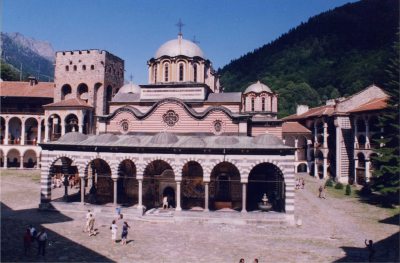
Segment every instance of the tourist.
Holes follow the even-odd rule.
[[[239,262],[240,263],[245,263],[244,259],[242,257]]]
[[[89,225],[90,219],[92,214],[90,210],[89,209],[86,215],[86,220],[85,227],[83,232],[88,232],[89,230]]]
[[[88,226],[89,230],[89,236],[96,235],[96,233],[94,229],[95,219],[92,213],[91,215],[90,213],[89,218]]]
[[[130,227],[126,221],[123,223],[121,236],[122,244],[122,245],[126,245],[127,243],[128,228],[130,228]]]
[[[302,189],[304,189],[305,185],[305,182],[303,177],[301,180]]]
[[[27,255],[27,254],[30,250],[32,242],[32,238],[30,229],[28,228],[27,228],[25,233],[23,237],[24,245],[24,254]]]
[[[165,196],[163,198],[163,209],[167,209],[168,207],[168,198],[169,197]]]
[[[367,239],[365,239],[365,244],[367,249],[369,253],[368,261],[371,262],[373,262],[373,258],[375,253],[375,250],[373,246],[373,241],[371,240],[369,240],[367,244]]]
[[[42,254],[42,256],[45,256],[45,252],[46,244],[48,237],[46,232],[44,228],[42,228],[40,232],[39,232],[37,236],[38,244],[38,255]]]
[[[324,189],[322,185],[321,184],[318,190],[319,192],[319,198],[323,198],[323,193]]]
[[[29,228],[31,236],[32,241],[33,241],[35,240],[37,236],[37,232],[35,228],[31,225],[30,224]]]
[[[113,219],[112,224],[110,227],[111,232],[112,236],[111,236],[113,244],[114,243],[116,243],[117,232],[118,226],[116,225],[116,221],[114,220]]]

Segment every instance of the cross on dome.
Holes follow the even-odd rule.
[[[175,25],[179,28],[179,32],[178,35],[181,36],[182,36],[182,27],[186,25],[182,23],[181,19],[179,19],[178,23]]]

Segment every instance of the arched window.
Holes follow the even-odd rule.
[[[168,79],[169,71],[169,66],[170,65],[166,64],[164,66],[164,81],[167,82],[168,82],[169,78]]]
[[[197,64],[194,64],[193,68],[194,74],[194,82],[197,82]]]
[[[265,111],[265,99],[266,98],[262,97],[262,111]]]
[[[254,111],[255,109],[255,101],[254,96],[251,100],[251,111]]]
[[[77,69],[77,66],[75,64],[73,67],[74,71],[78,70]]]
[[[91,70],[94,70],[95,67],[93,66],[95,65],[91,65]]]
[[[82,70],[86,70],[86,65],[82,65]]]
[[[69,71],[69,66],[67,66],[69,65],[65,66],[65,70],[68,71]]]
[[[157,83],[157,65],[155,65],[154,68],[154,83]]]
[[[181,62],[179,65],[179,81],[183,81],[184,79],[184,66]]]

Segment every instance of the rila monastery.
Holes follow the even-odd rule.
[[[321,180],[331,177],[340,182],[361,185],[368,181],[374,166],[371,162],[374,148],[379,147],[375,142],[378,132],[377,117],[386,104],[387,95],[377,86],[372,85],[352,96],[327,101],[325,106],[314,108],[299,104],[296,114],[278,120],[279,95],[271,91],[267,84],[256,80],[242,92],[223,92],[216,72],[198,45],[186,39],[179,33],[177,38],[163,43],[148,62],[148,84],[138,85],[131,82],[124,84],[124,60],[104,50],[56,51],[55,83],[38,82],[33,76],[28,82],[16,82],[2,81],[1,86],[2,103],[1,132],[1,162],[4,168],[26,168],[41,169],[41,208],[46,208],[51,200],[52,180],[64,173],[65,179],[80,182],[80,198],[76,202],[92,202],[90,193],[96,192],[96,203],[135,206],[141,213],[155,207],[160,207],[164,196],[168,196],[176,211],[185,210],[204,211],[226,209],[243,212],[259,210],[258,204],[265,192],[275,211],[285,213],[287,219],[293,221],[295,184],[294,176],[295,172],[306,172]]]

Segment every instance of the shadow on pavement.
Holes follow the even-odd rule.
[[[27,227],[31,224],[39,231],[43,224],[48,224],[72,221],[73,219],[63,214],[56,212],[43,212],[36,209],[13,210],[2,202],[1,203],[1,262],[41,262],[45,261],[50,262],[113,262],[112,260],[102,255],[48,229],[46,229],[48,235],[49,243],[46,248],[46,256],[37,256],[37,243],[33,242],[29,256],[25,256],[23,246],[23,236]]]

